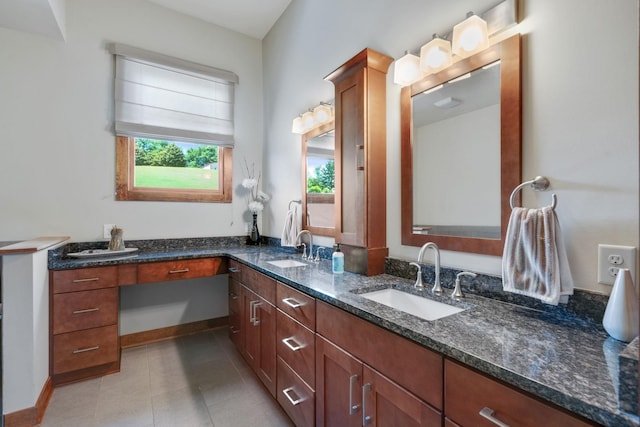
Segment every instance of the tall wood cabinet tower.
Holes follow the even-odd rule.
[[[389,252],[386,246],[386,74],[393,58],[367,48],[359,53],[325,78],[335,84],[335,173],[336,195],[336,240],[345,254],[345,270],[362,274],[372,275],[384,273],[384,261]]]

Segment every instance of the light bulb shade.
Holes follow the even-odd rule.
[[[325,104],[321,104],[314,108],[313,112],[314,116],[314,119],[317,124],[323,124],[328,122],[332,120],[333,116],[333,112],[331,106]]]
[[[304,129],[302,117],[298,116],[294,120],[293,119],[291,132],[296,134],[300,134],[304,133]]]
[[[303,132],[305,132],[314,127],[316,123],[315,120],[314,115],[312,111],[307,111],[309,112],[305,112],[302,116],[303,126]]]
[[[424,75],[420,70],[420,58],[412,54],[408,53],[406,55],[396,61],[394,67],[394,83],[404,86],[410,85],[424,77]]]
[[[476,15],[473,15],[453,27],[452,49],[453,53],[462,57],[467,57],[472,55],[489,47],[487,24],[483,19]]]
[[[451,43],[449,41],[436,37],[428,43],[422,46],[420,53],[420,70],[426,75],[438,72],[451,65],[452,61]]]

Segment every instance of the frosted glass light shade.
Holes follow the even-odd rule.
[[[291,132],[296,134],[300,134],[304,133],[304,129],[302,117],[298,116],[294,120],[293,119]]]
[[[449,41],[439,38],[434,38],[433,40],[422,46],[420,53],[420,70],[426,75],[438,72],[451,65],[452,61],[451,43]]]
[[[483,19],[476,15],[472,15],[465,20],[454,26],[452,41],[452,50],[454,54],[463,57],[467,57],[472,55],[489,47],[487,24]]]
[[[302,115],[303,127],[304,132],[305,132],[309,129],[315,126],[316,122],[315,121],[314,115],[312,111],[308,111]]]
[[[326,104],[322,104],[314,108],[313,113],[314,115],[314,119],[317,124],[323,124],[329,122],[333,117],[333,112],[331,106]]]
[[[604,328],[611,337],[624,342],[630,342],[639,334],[639,312],[638,299],[632,277],[629,269],[619,269],[605,312],[602,323]]]
[[[420,69],[420,58],[412,54],[408,53],[406,55],[396,61],[394,67],[394,83],[403,86],[408,86],[425,76]]]

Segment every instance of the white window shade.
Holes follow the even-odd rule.
[[[115,96],[115,129],[117,135],[162,139],[211,144],[230,147],[234,145],[234,84],[238,82],[238,77],[234,73],[119,44],[112,44],[109,50],[116,55]]]

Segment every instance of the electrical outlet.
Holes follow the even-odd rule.
[[[111,237],[111,231],[114,226],[115,228],[115,224],[103,224],[103,238],[110,239]]]
[[[620,268],[626,268],[630,270],[632,276],[635,281],[636,267],[636,247],[598,244],[598,283],[608,285],[613,285]]]

